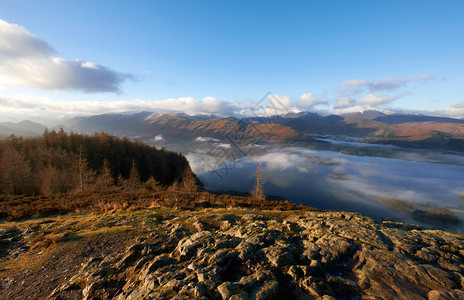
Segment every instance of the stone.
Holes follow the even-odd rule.
[[[217,289],[218,291],[222,297],[222,299],[230,299],[230,298],[238,288],[239,286],[236,284],[229,282],[224,282],[224,283],[218,286]]]
[[[173,263],[177,260],[173,259],[166,254],[161,254],[153,259],[152,261],[148,263],[148,265],[146,269],[146,273],[150,273],[154,272],[160,268]]]
[[[358,214],[331,212],[307,212],[290,216],[284,222],[247,211],[244,217],[222,215],[215,212],[215,221],[220,222],[230,222],[229,226],[219,228],[207,225],[194,216],[198,211],[186,212],[183,216],[159,220],[155,243],[143,238],[117,255],[107,255],[104,259],[95,257],[88,260],[76,274],[58,286],[48,298],[54,299],[65,298],[70,286],[75,287],[84,298],[103,297],[119,299],[252,299],[274,299],[289,291],[288,299],[340,299],[350,294],[351,299],[413,299],[464,299],[462,288],[464,284],[464,239],[460,236],[449,234],[441,231],[421,230],[415,227],[399,226],[390,223],[379,224]],[[191,234],[175,221],[184,224],[197,224],[200,231]],[[109,289],[99,283],[116,283]]]
[[[287,249],[283,249],[278,247],[271,247],[265,250],[266,256],[270,263],[275,267],[281,267],[293,264],[294,260],[293,256]]]
[[[454,290],[450,291],[442,290],[432,290],[427,295],[429,300],[460,300],[464,299],[464,291],[460,290]]]
[[[211,233],[208,231],[202,231],[194,234],[190,237],[187,237],[181,240],[178,244],[176,249],[179,253],[180,256],[190,256],[194,255],[198,248],[199,248],[203,245],[206,245],[210,243],[213,243],[214,241],[211,237]]]
[[[264,281],[262,285],[255,289],[255,292],[250,295],[250,298],[260,300],[268,299],[272,299],[276,294],[279,285],[277,281],[273,280],[267,280],[269,281]]]

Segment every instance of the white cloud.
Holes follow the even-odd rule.
[[[140,100],[107,102],[85,101],[79,101],[65,102],[57,101],[44,97],[33,97],[24,95],[20,95],[13,97],[0,96],[0,112],[7,114],[23,115],[22,120],[26,117],[39,115],[52,118],[62,116],[98,114],[113,112],[138,111],[177,112],[184,112],[191,115],[202,114],[229,115],[233,114],[235,108],[234,105],[228,102],[209,97],[198,100],[192,97],[171,98],[164,100]]]
[[[340,97],[336,99],[336,107],[340,107],[341,108],[345,107],[349,107],[353,106],[356,102],[356,100],[352,98],[348,97]]]
[[[433,79],[433,76],[429,74],[421,74],[421,75],[403,79],[392,78],[386,77],[382,79],[377,82],[369,82],[369,89],[372,91],[393,90],[402,87],[408,83],[415,82],[428,81]]]
[[[295,109],[307,110],[312,109],[322,114],[326,113],[339,114],[361,111],[374,108],[379,109],[383,106],[412,93],[400,89],[406,87],[410,84],[416,82],[425,82],[433,79],[433,76],[429,74],[423,74],[418,76],[414,76],[409,78],[395,78],[385,77],[379,80],[355,79],[351,79],[344,81],[339,84],[338,92],[332,97],[318,97],[311,93],[303,93],[290,111]],[[447,112],[450,114],[460,110],[458,107],[450,107]],[[327,105],[327,108],[318,107],[318,105]]]
[[[288,96],[284,96],[273,94],[269,94],[267,98],[268,102],[268,104],[265,109],[265,114],[268,115],[274,115],[283,114],[289,112],[289,110],[291,106],[291,101],[289,97]]]
[[[334,103],[335,105],[334,109],[342,109],[350,107],[362,106],[366,106],[366,108],[372,108],[380,105],[384,105],[411,93],[404,92],[404,91],[396,95],[388,95],[392,92],[404,87],[409,84],[415,82],[425,82],[433,79],[433,76],[429,74],[423,74],[421,75],[402,79],[385,77],[379,80],[351,79],[341,82],[339,86],[338,95],[335,99]]]
[[[165,140],[163,136],[161,135],[157,135],[152,139],[155,141],[164,141]]]
[[[284,110],[289,108],[291,101],[289,97],[288,96],[284,96],[273,94],[269,94],[268,96],[268,100],[269,102],[272,106],[273,107],[278,110],[280,109],[284,109]]]
[[[350,113],[358,112],[363,111],[369,108],[368,106],[354,105],[352,106],[348,106],[342,107],[342,106],[331,109],[328,112],[331,114],[340,115]]]
[[[56,51],[45,41],[31,33],[25,28],[16,24],[9,23],[0,19],[0,86],[22,86],[40,89],[48,89],[65,90],[69,89],[87,92],[120,92],[121,83],[129,79],[134,79],[133,75],[112,70],[107,67],[80,60],[68,60],[55,56]]]
[[[399,98],[398,96],[389,96],[378,94],[367,94],[358,100],[357,103],[363,105],[363,104],[370,105],[374,106],[384,104],[390,102]]]
[[[231,161],[223,157],[216,157],[208,155],[201,154],[195,153],[189,153],[185,155],[194,173],[198,175],[201,175],[224,167],[224,164],[228,165]],[[236,164],[233,165],[238,165],[238,163]]]
[[[199,137],[195,138],[195,141],[202,142],[212,142],[210,141],[218,142],[219,140],[214,138],[208,137]]]
[[[199,114],[233,115],[235,107],[232,103],[214,98],[215,97],[206,97],[198,100],[193,97],[181,97],[179,98],[171,98],[164,100],[135,100],[128,102],[124,102],[119,105],[120,107],[119,111],[136,110],[171,111],[185,112],[185,113],[194,115]]]
[[[247,105],[238,101],[236,103],[236,109],[240,114],[249,116],[268,117],[278,115],[286,114],[292,112],[299,112],[300,110],[294,107],[294,105],[289,97],[287,96],[280,95],[269,93],[262,100],[255,104],[251,105]],[[238,107],[241,103],[242,107]]]
[[[285,170],[289,168],[297,168],[301,172],[308,172],[308,170],[305,166],[309,165],[308,164],[304,157],[298,154],[291,153],[277,152],[272,152],[259,156],[254,156],[249,160],[256,162],[264,162],[266,170]]]
[[[49,44],[32,34],[23,27],[15,24],[11,24],[5,21],[0,19],[0,58],[19,56],[17,57],[47,57],[52,55],[56,52]]]
[[[229,144],[221,143],[219,144],[218,145],[218,146],[226,149],[231,149],[231,145]]]
[[[441,115],[445,115],[453,117],[464,117],[464,102],[460,102],[447,108],[441,111],[436,112]]]
[[[420,74],[422,75],[402,79],[385,77],[380,80],[376,81],[363,79],[353,79],[347,80],[341,83],[339,87],[339,91],[340,95],[353,95],[366,92],[371,92],[369,93],[384,91],[390,91],[398,89],[405,86],[409,83],[416,82],[423,82],[428,81],[433,79],[433,76],[429,74]]]
[[[296,105],[298,108],[305,109],[309,109],[314,107],[315,106],[319,105],[328,104],[328,102],[315,96],[311,93],[303,93],[299,98],[299,103],[298,101]]]
[[[340,83],[339,90],[340,94],[349,94],[347,95],[355,94],[366,86],[370,83],[366,80],[352,79],[344,81]]]
[[[90,62],[83,62],[82,64],[81,62],[81,67],[85,68],[94,69],[98,69],[98,67],[94,64]]]

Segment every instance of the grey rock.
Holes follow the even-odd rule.
[[[275,267],[281,267],[289,265],[294,264],[294,260],[293,256],[287,249],[274,246],[266,249],[264,251],[266,254],[266,256],[270,263]]]
[[[444,290],[433,290],[428,293],[428,299],[431,300],[460,300],[464,299],[464,291],[462,290],[454,290],[450,291]]]
[[[260,300],[268,299],[272,299],[276,295],[277,291],[279,285],[277,281],[273,280],[269,280],[271,281],[266,281],[259,287],[250,295],[250,298]]]
[[[217,289],[220,294],[222,297],[222,299],[230,299],[230,297],[232,297],[234,293],[239,287],[238,285],[230,282],[224,282],[224,283],[218,286]]]
[[[227,215],[214,212],[215,224],[228,222],[227,226],[219,228],[207,224],[194,216],[196,211],[178,217],[159,222],[160,230],[155,236],[157,242],[149,244],[149,238],[141,239],[121,253],[103,258],[90,258],[73,277],[58,286],[49,297],[53,299],[65,298],[67,289],[79,287],[84,298],[151,299],[273,299],[291,291],[288,299],[336,299],[345,297],[354,299],[464,299],[464,241],[463,237],[440,231],[424,230],[420,228],[389,223],[377,224],[370,219],[357,214],[341,212],[307,212],[289,216],[283,221],[246,211],[241,218],[239,213]],[[121,278],[123,287],[109,293],[100,282],[115,282]],[[193,224],[199,232],[191,234],[181,225],[175,223]]]
[[[214,242],[214,240],[211,236],[211,233],[208,231],[201,231],[203,232],[198,232],[194,234],[190,237],[187,237],[181,240],[178,244],[176,249],[181,257],[184,256],[190,257],[190,256],[194,255],[198,248],[202,246],[206,246]]]

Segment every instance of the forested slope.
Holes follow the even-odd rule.
[[[98,133],[91,136],[73,133],[68,134],[62,130],[58,131],[45,131],[44,136],[26,139],[14,137],[0,141],[0,193],[4,195],[29,195],[52,194],[72,192],[83,192],[97,190],[105,190],[114,186],[127,186],[147,183],[167,187],[178,181],[182,181],[182,176],[185,172],[190,170],[187,160],[180,154],[162,149],[158,149],[138,141],[133,142],[126,138],[120,138],[104,133]]]

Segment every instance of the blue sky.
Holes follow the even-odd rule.
[[[290,110],[309,110],[327,113],[373,108],[410,112],[422,112],[459,117],[464,117],[464,32],[464,1],[211,1],[42,1],[2,0],[0,6],[0,119],[19,120],[26,118],[53,117],[130,110],[178,110],[193,113],[237,114],[248,112],[250,103],[256,102],[269,92],[275,93]]]

